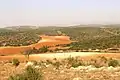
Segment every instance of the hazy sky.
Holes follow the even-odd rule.
[[[60,26],[69,25],[86,24],[112,24],[116,23],[119,24],[120,22],[120,0],[0,0],[0,26],[2,27],[7,26],[24,25],[38,25],[42,26],[43,24],[44,26],[51,25],[49,26],[56,25]]]

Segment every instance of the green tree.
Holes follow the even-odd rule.
[[[48,47],[47,46],[43,46],[43,47],[39,49],[40,53],[45,53],[49,51]]]

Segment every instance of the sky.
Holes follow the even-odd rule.
[[[65,26],[72,25],[89,24],[119,24],[120,22],[120,0],[0,0],[0,27],[12,26],[25,25],[45,26]]]

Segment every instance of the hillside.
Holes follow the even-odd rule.
[[[101,49],[105,49],[113,47],[120,47],[119,45],[120,43],[119,38],[120,40],[120,29],[119,25],[77,25],[79,26],[62,27],[37,27],[33,28],[33,26],[28,26],[10,27],[0,29],[0,46],[23,46],[30,45],[36,43],[40,40],[40,37],[38,35],[44,34],[49,35],[65,35],[70,36],[71,40],[75,41],[79,41],[74,43],[73,43],[67,46],[71,46],[71,49],[87,49],[91,48],[94,49],[98,48]]]
[[[0,55],[7,55],[18,54],[22,54],[28,51],[32,54],[33,52],[34,54],[37,53],[35,54],[40,53],[40,49],[46,47],[48,48],[46,49],[50,48],[52,48],[48,50],[53,50],[53,48],[57,49],[56,48],[57,45],[61,45],[70,44],[72,42],[69,37],[70,36],[51,36],[41,35],[40,38],[41,36],[41,40],[38,42],[37,43],[26,46],[14,46],[4,47],[0,47]]]

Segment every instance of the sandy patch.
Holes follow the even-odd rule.
[[[104,53],[90,52],[73,52],[69,53],[51,53],[47,54],[49,53],[41,54],[36,54],[30,55],[30,60],[39,60],[37,61],[41,60],[52,59],[54,58],[61,59],[67,58],[71,56],[71,57],[75,57],[79,56],[80,57],[88,60],[93,58],[97,58],[99,56],[103,56],[111,58],[116,58],[120,59],[120,54],[118,53]],[[23,55],[11,55],[9,56],[0,56],[0,60],[2,61],[9,60],[13,60],[11,59],[16,58],[22,61],[24,61],[28,59]]]

